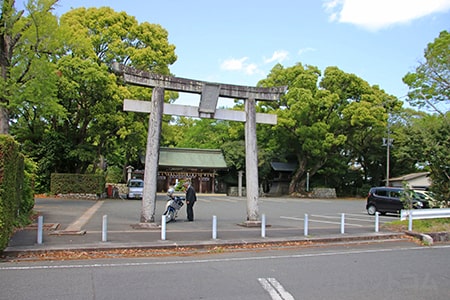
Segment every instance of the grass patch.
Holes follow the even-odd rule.
[[[445,232],[450,232],[450,218],[441,218],[437,219],[431,219],[417,220],[413,220],[413,226],[412,224],[413,231],[418,232],[424,233]],[[403,221],[394,221],[383,225],[384,228],[396,231],[404,231],[408,230],[408,220]]]

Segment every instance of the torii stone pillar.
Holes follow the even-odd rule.
[[[246,122],[245,131],[246,159],[247,216],[248,225],[259,221],[258,200],[258,174],[257,151],[256,123],[277,124],[276,115],[256,113],[256,100],[276,100],[286,91],[286,87],[263,88],[221,84],[154,74],[115,63],[112,67],[115,72],[123,75],[124,81],[135,85],[153,87],[152,102],[131,100],[124,100],[124,111],[150,112],[149,129],[147,141],[145,172],[141,217],[141,224],[146,227],[151,223],[155,223],[155,209],[157,186],[160,135],[162,118],[163,114],[202,118],[210,118]],[[201,98],[199,107],[170,104],[164,103],[164,89],[182,92],[201,94]],[[216,109],[218,97],[225,97],[245,100],[245,112],[230,110]]]
[[[245,131],[246,167],[246,182],[247,204],[247,222],[257,222],[259,218],[258,199],[258,191],[259,187],[258,176],[257,146],[256,123],[256,114],[255,99],[250,98],[245,101],[245,110],[246,114]]]
[[[157,184],[157,174],[159,158],[159,144],[161,132],[162,118],[160,117],[163,113],[164,95],[164,89],[159,87],[154,87],[152,93],[151,110],[149,120],[149,126],[146,147],[145,165],[144,174],[144,184],[141,215],[140,222],[143,223],[154,222],[156,204]],[[149,197],[149,195],[155,195],[155,197]]]

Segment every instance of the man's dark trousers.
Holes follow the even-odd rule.
[[[187,208],[186,206],[187,217],[188,221],[193,221],[194,219],[193,206],[197,199],[195,189],[189,184],[186,191],[186,200]]]
[[[194,216],[193,207],[195,202],[194,201],[190,201],[188,205],[187,203],[187,217],[188,221],[192,221],[194,220]]]

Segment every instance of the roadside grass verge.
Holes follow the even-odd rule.
[[[426,233],[446,232],[450,232],[450,218],[441,218],[437,219],[431,219],[413,220],[413,223],[412,227],[415,232]],[[390,230],[397,231],[408,231],[408,220],[404,221],[395,221],[384,224],[383,227]]]

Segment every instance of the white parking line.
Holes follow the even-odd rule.
[[[336,222],[319,220],[310,218],[308,219],[309,223],[315,222],[314,223],[334,224],[338,224],[337,225],[341,224],[341,222]],[[286,219],[295,220],[304,221],[304,218],[282,216],[281,216],[279,217],[282,219]],[[345,225],[357,227],[366,227],[363,225],[359,224],[347,223],[346,221]],[[311,215],[311,217],[322,217],[318,215],[317,215]],[[336,217],[332,217],[322,216],[323,219],[324,218],[334,218]],[[341,217],[337,218],[340,219],[340,218]]]
[[[353,220],[357,221],[368,222],[373,223],[375,221],[367,219],[353,218],[347,216],[352,215],[352,214],[345,213],[345,220]],[[341,215],[337,216],[338,215],[334,216],[318,215],[311,215],[312,217],[316,217],[328,219],[335,219],[339,220],[341,219]]]
[[[263,198],[259,198],[260,203],[268,202],[277,203],[288,203],[288,201],[283,199],[273,199]]]
[[[85,211],[83,215],[78,218],[77,220],[70,224],[68,226],[65,230],[68,231],[80,231],[84,225],[88,222],[99,208],[103,205],[104,201],[98,201],[86,211]]]
[[[203,198],[200,197],[202,196],[198,196],[197,199],[197,201],[206,202],[204,203],[219,202],[223,202],[236,203],[239,201],[237,200],[231,199],[224,197],[208,197],[207,199]]]
[[[269,294],[273,300],[294,300],[294,298],[290,293],[286,291],[282,285],[274,278],[258,278],[258,280],[262,286]]]
[[[375,218],[375,216],[371,216],[367,214],[356,214],[346,213],[345,215],[347,220],[347,215],[348,216],[354,216],[363,218],[365,219],[355,218],[348,218],[349,219],[356,220],[360,221],[373,223]],[[379,216],[379,219],[382,220],[390,222],[397,219],[395,219],[395,218],[383,216]]]

